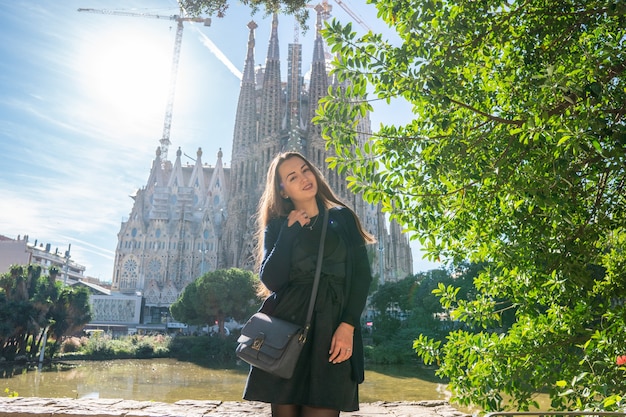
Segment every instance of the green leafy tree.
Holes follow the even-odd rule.
[[[475,267],[466,265],[457,268],[452,272],[442,268],[420,273],[395,282],[387,282],[381,285],[377,292],[371,296],[370,305],[379,314],[375,324],[375,330],[381,330],[379,322],[383,324],[388,324],[396,330],[400,327],[400,321],[403,327],[407,327],[434,335],[441,339],[445,337],[450,329],[450,319],[446,315],[447,311],[442,305],[439,298],[435,293],[439,287],[453,285],[459,288],[457,295],[459,299],[466,300],[473,296],[473,283]],[[384,334],[382,340],[393,337],[393,334]]]
[[[44,337],[48,332],[57,342],[52,347],[50,356],[54,355],[64,336],[75,332],[91,320],[89,300],[89,292],[84,288],[65,287],[56,280],[59,270],[51,266],[48,276],[41,276],[41,267],[36,265],[13,265],[9,272],[0,276],[0,336],[1,356],[12,360],[19,356],[34,357],[38,355]]]
[[[226,317],[232,317],[236,320],[242,320],[248,316],[258,300],[256,296],[256,284],[258,280],[252,272],[236,268],[232,268],[224,270],[217,270],[209,272],[198,278],[184,289],[178,300],[171,307],[172,316],[179,321],[191,324],[204,324],[217,322],[220,334],[225,335],[224,324]]]
[[[442,1],[374,0],[380,16],[399,36],[389,41],[379,34],[356,35],[349,26],[332,21],[324,34],[336,56],[334,76],[344,85],[332,89],[320,107],[317,119],[336,154],[329,164],[348,175],[350,189],[363,192],[367,201],[381,203],[385,211],[418,238],[431,257],[456,263],[464,261],[489,265],[474,280],[477,292],[472,300],[460,300],[455,285],[439,287],[437,293],[454,318],[482,331],[455,330],[444,343],[424,337],[417,338],[415,349],[426,360],[440,363],[439,376],[449,378],[454,399],[462,404],[474,403],[486,410],[530,408],[538,391],[549,393],[554,408],[625,409],[624,368],[621,360],[626,354],[626,215],[626,2],[614,0]],[[356,141],[358,121],[373,109],[372,101],[406,101],[415,115],[403,126],[384,125],[362,146]],[[510,328],[500,327],[504,313],[514,316]]]
[[[48,270],[49,274],[47,277],[39,275],[42,268],[36,266],[38,278],[33,281],[29,293],[31,297],[30,300],[37,312],[37,325],[39,334],[38,337],[32,337],[30,351],[34,353],[39,352],[41,345],[46,334],[46,330],[50,324],[48,314],[50,310],[58,301],[63,285],[59,282],[56,279],[60,271],[57,267],[53,266]]]
[[[292,15],[296,18],[303,28],[307,27],[306,21],[308,17],[307,0],[241,0],[240,2],[250,7],[252,13],[255,13],[262,9],[266,15],[275,12]],[[180,4],[187,13],[194,15],[199,15],[204,14],[210,16],[223,17],[227,16],[227,11],[229,4],[229,0],[181,0]]]
[[[179,296],[179,298],[170,306],[170,313],[175,320],[192,325],[203,325],[209,322],[206,318],[200,315],[196,308],[197,303],[196,298],[198,300],[196,283],[200,278],[193,282],[187,285]]]
[[[39,267],[12,265],[9,271],[0,277],[0,286],[2,290],[2,307],[0,311],[0,318],[3,324],[0,330],[0,343],[3,357],[11,360],[17,357],[24,357],[28,355],[28,339],[33,340],[39,332],[45,321],[45,313],[47,309],[33,303],[29,298],[29,294],[33,293],[33,289],[41,271]]]
[[[401,313],[411,309],[410,295],[419,284],[418,280],[416,276],[408,276],[402,280],[386,282],[379,286],[375,293],[371,297],[370,302],[370,306],[376,310],[381,314],[390,313]]]
[[[49,311],[47,317],[49,325],[49,332],[56,342],[52,345],[50,355],[53,356],[58,351],[65,336],[74,334],[83,328],[84,325],[90,322],[92,317],[89,299],[90,293],[86,287],[74,287],[64,286],[60,292],[58,298]]]
[[[382,284],[377,292],[371,296],[370,305],[376,312],[372,335],[375,348],[368,350],[368,360],[378,363],[406,363],[415,362],[416,358],[412,348],[416,333],[426,335],[437,340],[443,340],[453,328],[468,327],[451,320],[435,292],[441,286],[445,287],[453,284],[459,288],[457,295],[460,300],[467,300],[474,295],[473,279],[479,266],[461,265],[454,270],[436,269],[410,276],[402,280]]]

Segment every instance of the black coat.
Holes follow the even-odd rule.
[[[347,248],[346,273],[346,284],[345,292],[347,296],[342,311],[341,321],[354,326],[353,352],[351,358],[353,377],[358,384],[364,380],[364,358],[360,319],[365,306],[370,285],[372,279],[370,265],[364,240],[358,230],[355,219],[350,210],[340,207],[328,210],[328,227],[336,232],[346,244]],[[265,230],[264,245],[264,257],[260,272],[260,279],[272,293],[264,302],[260,310],[270,315],[280,298],[281,291],[289,282],[289,277],[291,254],[294,240],[302,228],[298,222],[288,228],[286,216],[271,220]]]

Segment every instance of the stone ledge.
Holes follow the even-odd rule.
[[[242,417],[258,416],[265,417],[271,417],[269,405],[255,402],[236,402],[181,400],[174,403],[166,403],[147,401],[139,401],[116,399],[90,399],[19,397],[0,397],[0,417],[41,417],[74,416],[97,417]],[[343,416],[358,417],[388,416],[393,417],[467,417],[468,414],[458,411],[446,401],[435,401],[403,402],[381,402],[361,404],[359,411],[340,414]]]

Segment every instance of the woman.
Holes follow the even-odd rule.
[[[360,321],[372,277],[365,244],[374,242],[373,237],[364,230],[354,212],[337,199],[317,169],[303,156],[295,151],[277,155],[270,165],[267,176],[266,187],[259,204],[259,239],[260,279],[270,294],[263,304],[261,311],[292,322],[304,324],[313,283],[324,212],[328,209],[326,220],[328,224],[319,288],[309,335],[291,380],[277,377],[251,367],[244,393],[244,399],[271,403],[273,417],[337,417],[340,411],[355,411],[359,409],[358,386],[364,379],[364,363]]]

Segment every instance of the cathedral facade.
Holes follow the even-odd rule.
[[[401,279],[412,272],[412,255],[408,240],[396,223],[386,221],[379,206],[369,204],[347,189],[345,178],[326,167],[327,151],[318,126],[311,123],[317,104],[333,81],[329,78],[323,40],[320,34],[321,14],[318,9],[317,30],[308,86],[302,74],[301,44],[290,44],[288,50],[288,71],[286,82],[282,79],[278,37],[278,18],[274,15],[265,66],[255,70],[254,53],[256,23],[250,22],[247,52],[239,96],[232,142],[232,159],[228,168],[223,165],[221,149],[213,165],[204,164],[201,148],[197,150],[195,163],[182,165],[180,148],[173,162],[167,159],[167,148],[157,148],[147,183],[132,196],[134,201],[128,220],[121,224],[116,251],[112,290],[125,294],[142,294],[145,314],[157,320],[160,313],[175,301],[185,286],[206,272],[217,269],[235,267],[253,270],[255,216],[258,202],[264,186],[269,163],[277,153],[289,150],[299,151],[320,168],[327,181],[340,199],[356,211],[364,226],[378,241],[370,250],[373,274],[381,281]],[[359,130],[365,135],[372,132],[368,118],[361,120]]]

